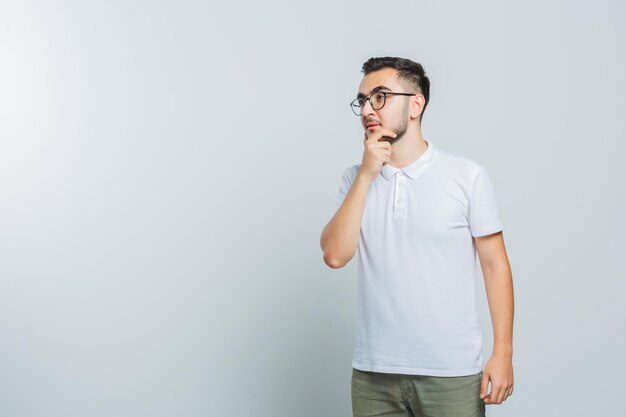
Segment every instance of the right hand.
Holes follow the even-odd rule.
[[[369,134],[369,139],[366,131],[364,135],[364,149],[360,172],[369,179],[373,180],[380,172],[383,165],[385,165],[389,162],[392,151],[392,146],[387,140],[380,140],[384,137],[396,138],[396,133],[389,129],[380,127]]]

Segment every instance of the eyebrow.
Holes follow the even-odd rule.
[[[372,94],[375,92],[382,90],[387,90],[391,91],[391,89],[383,85],[379,85],[370,91],[370,94]],[[357,98],[362,98],[366,97],[365,94],[359,92],[357,95]]]

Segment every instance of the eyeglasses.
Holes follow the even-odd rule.
[[[406,93],[383,91],[379,91],[365,98],[362,97],[354,99],[350,104],[351,108],[355,115],[360,116],[362,115],[362,108],[367,100],[369,100],[373,110],[377,110],[381,109],[385,105],[387,94],[396,95],[413,96],[417,94],[413,93]]]

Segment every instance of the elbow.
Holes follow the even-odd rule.
[[[334,257],[327,253],[324,253],[324,255],[323,259],[325,263],[325,264],[334,269],[337,269],[342,267],[345,266],[346,262],[343,262]]]
[[[343,260],[341,256],[337,256],[337,250],[333,247],[334,245],[328,241],[327,232],[325,228],[320,239],[320,245],[323,252],[323,259],[325,264],[331,268],[336,269],[341,268],[347,264],[351,258]]]

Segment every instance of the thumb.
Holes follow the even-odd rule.
[[[489,381],[488,374],[483,374],[483,377],[481,382],[480,397],[482,399],[486,397],[487,393],[488,383]]]

